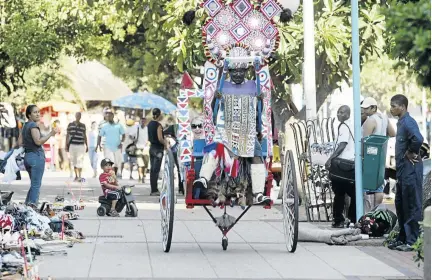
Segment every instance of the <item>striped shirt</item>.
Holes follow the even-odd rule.
[[[86,126],[82,123],[71,122],[68,126],[67,131],[69,135],[69,144],[80,145],[84,145],[85,143],[86,130]]]

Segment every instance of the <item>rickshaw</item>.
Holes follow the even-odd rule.
[[[177,138],[179,142],[178,159],[185,188],[185,202],[187,210],[201,205],[222,233],[222,249],[227,251],[228,243],[227,234],[241,219],[253,205],[262,205],[264,209],[270,209],[274,201],[263,203],[255,201],[256,197],[270,197],[274,179],[272,174],[273,144],[272,126],[271,91],[272,86],[268,63],[272,52],[277,49],[279,42],[278,28],[273,20],[287,10],[274,0],[261,1],[239,0],[227,3],[217,0],[207,0],[198,7],[205,10],[209,16],[202,28],[203,42],[207,59],[204,68],[204,85],[202,89],[182,89],[177,99],[177,117],[178,123]],[[285,154],[281,172],[283,226],[286,246],[289,252],[295,252],[298,238],[298,195],[293,154],[289,149]],[[174,156],[168,149],[165,153],[160,199],[162,245],[165,253],[170,251],[173,232],[176,197],[174,189]],[[205,135],[204,139],[193,139],[189,103],[190,98],[203,98],[204,118],[203,125]],[[205,180],[209,186],[197,188],[196,184],[213,159],[217,158],[211,179]],[[266,176],[258,180],[251,167],[260,165],[250,159],[262,158]],[[198,190],[209,192],[211,183],[218,193],[218,198],[209,199]],[[230,216],[226,210],[231,207],[242,207],[242,213],[237,217]],[[223,208],[223,216],[215,217],[210,210],[210,206]],[[253,66],[255,80],[246,81],[245,76]],[[184,21],[188,23],[187,17],[194,13],[190,11],[185,14]],[[257,182],[263,182],[257,186],[263,193],[256,193]]]

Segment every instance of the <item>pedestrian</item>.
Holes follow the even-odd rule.
[[[77,112],[75,115],[75,121],[71,122],[68,126],[66,140],[67,138],[66,151],[70,153],[72,167],[74,168],[75,178],[75,182],[81,181],[82,177],[82,171],[84,159],[84,155],[88,152],[88,144],[86,132],[86,125],[80,122],[81,118],[81,113]]]
[[[124,164],[128,163],[130,172],[130,176],[129,179],[133,181],[133,177],[132,175],[133,171],[133,167],[136,162],[136,157],[130,155],[127,150],[129,146],[129,145],[133,144],[136,140],[138,127],[133,119],[128,119],[126,122],[125,136],[125,140],[123,144],[123,161],[121,165],[120,175],[121,174],[123,174]]]
[[[396,249],[400,251],[413,251],[413,246],[419,236],[420,230],[419,222],[421,221],[422,213],[422,199],[423,167],[422,159],[419,155],[422,144],[424,140],[420,133],[418,125],[407,111],[408,105],[408,99],[403,95],[399,94],[392,97],[391,102],[391,115],[398,117],[395,152],[396,164],[396,179],[397,177],[395,203],[400,231],[396,241],[387,246],[391,249]]]
[[[45,154],[42,145],[46,142],[60,130],[56,127],[46,135],[42,135],[39,127],[40,119],[40,109],[35,105],[29,105],[26,109],[26,116],[28,120],[24,126],[19,137],[18,144],[23,147],[25,152],[24,163],[30,178],[30,187],[25,202],[26,205],[30,205],[36,207],[38,203],[41,185],[45,167]]]
[[[147,148],[149,144],[148,130],[147,123],[147,119],[144,117],[142,117],[139,125],[137,131],[136,145],[137,149],[136,153],[137,157],[138,172],[139,176],[139,180],[141,183],[145,183],[145,179],[148,167],[149,161],[149,151]]]
[[[66,142],[66,137],[64,129],[63,129],[59,120],[55,120],[57,121],[54,121],[54,127],[56,127],[59,129],[59,133],[55,134],[56,145],[55,145],[57,149],[55,159],[56,157],[56,167],[63,171],[68,167],[69,160],[67,154],[65,146]]]
[[[157,184],[163,156],[164,150],[167,146],[163,136],[163,130],[161,122],[163,118],[160,108],[154,108],[152,112],[153,120],[149,122],[148,127],[148,137],[151,144],[150,149],[150,163],[151,167],[150,174],[151,196],[159,196],[158,183]]]
[[[98,135],[97,124],[94,120],[91,124],[91,131],[90,129],[88,140],[89,138],[89,157],[92,169],[93,169],[93,178],[97,178],[97,165],[98,159],[97,148],[97,141]]]
[[[125,131],[122,125],[114,122],[114,115],[112,111],[106,112],[107,123],[103,125],[101,129],[98,138],[97,147],[102,151],[101,145],[101,141],[102,137],[105,137],[105,144],[103,149],[104,157],[110,159],[114,164],[113,169],[117,177],[121,176],[118,172],[121,166],[122,162],[122,144],[125,139]]]
[[[108,113],[112,111],[110,109],[109,107],[105,107],[103,110],[103,120],[99,122],[98,127],[98,135],[100,135],[100,132],[103,126],[107,123],[108,123]],[[105,142],[105,137],[102,137],[101,141],[101,145],[100,145],[103,149]]]
[[[338,134],[336,142],[337,147],[333,154],[330,157],[325,165],[326,169],[329,170],[329,177],[331,181],[334,194],[333,207],[333,222],[332,227],[337,228],[341,228],[345,227],[345,219],[343,213],[345,206],[345,195],[347,194],[351,199],[348,213],[348,217],[352,223],[356,222],[355,186],[355,179],[354,160],[355,156],[354,143],[354,138],[350,128],[346,122],[350,117],[350,108],[345,105],[338,108],[337,117],[340,123],[338,127]]]
[[[378,105],[376,100],[372,97],[368,97],[363,100],[361,107],[367,117],[362,127],[362,136],[363,138],[367,137],[371,135],[375,135],[393,137],[395,136],[395,131],[388,118],[387,115],[379,113],[377,110]],[[376,206],[382,203],[384,196],[384,184],[377,189],[373,191],[369,191],[365,192],[366,197],[365,201],[368,204],[364,211],[367,212]],[[369,199],[369,195],[373,195],[373,199]]]

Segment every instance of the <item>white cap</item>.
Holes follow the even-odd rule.
[[[363,101],[361,105],[361,107],[366,109],[367,108],[371,107],[372,106],[378,106],[377,103],[377,102],[374,98],[370,97],[366,97]]]

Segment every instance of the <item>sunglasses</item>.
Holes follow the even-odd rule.
[[[201,128],[202,128],[202,124],[193,124],[191,125],[192,129]]]

